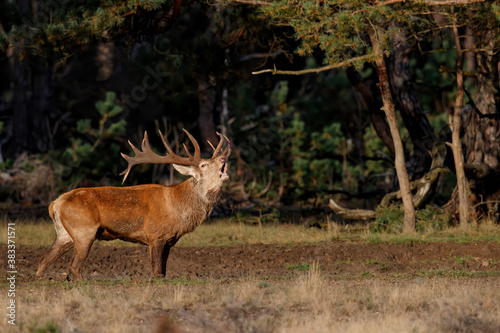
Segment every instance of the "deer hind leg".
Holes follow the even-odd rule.
[[[97,228],[94,230],[85,230],[73,236],[74,240],[74,256],[69,266],[69,269],[77,281],[82,281],[83,277],[81,271],[82,266],[88,255],[91,247],[96,238]]]
[[[54,224],[56,233],[56,238],[50,249],[42,256],[39,262],[36,274],[37,277],[41,277],[44,273],[50,264],[51,264],[73,247],[73,240],[69,234],[63,226],[57,213],[54,213],[53,220]]]

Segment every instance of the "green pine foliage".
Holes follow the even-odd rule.
[[[363,61],[353,61],[354,65],[361,67],[366,60],[373,62],[375,58],[367,35],[369,31],[379,32],[380,43],[384,45],[383,49],[390,51],[389,37],[393,32],[397,32],[403,29],[419,44],[427,40],[433,40],[445,37],[449,32],[449,23],[454,16],[462,25],[465,21],[470,26],[476,26],[478,31],[498,29],[500,10],[498,4],[489,2],[479,2],[466,5],[432,6],[432,1],[410,1],[388,4],[358,0],[338,0],[316,1],[282,0],[273,2],[268,6],[260,6],[265,18],[271,18],[276,25],[287,25],[293,27],[295,32],[295,38],[301,43],[295,52],[301,56],[312,55],[316,48],[320,48],[325,54],[325,64],[333,64],[345,61],[352,61],[354,57],[364,56]],[[500,42],[500,37],[496,34],[496,43]]]
[[[361,155],[371,157],[387,151],[371,127],[361,126],[368,120],[358,113],[346,75],[341,71],[302,77],[299,89],[291,77],[261,77],[250,79],[251,70],[264,66],[263,58],[242,60],[247,56],[269,50],[279,44],[287,58],[298,63],[283,40],[291,30],[277,31],[284,26],[291,26],[298,46],[295,51],[300,56],[315,55],[306,60],[306,68],[318,67],[318,63],[331,64],[366,57],[352,64],[361,68],[365,61],[374,59],[367,32],[377,28],[383,38],[400,29],[405,29],[420,58],[410,64],[420,90],[425,109],[432,110],[438,99],[432,91],[445,92],[447,97],[453,97],[453,73],[445,70],[454,67],[455,57],[446,27],[436,21],[436,11],[421,1],[408,1],[395,4],[375,6],[373,2],[350,0],[307,1],[281,0],[262,7],[237,5],[220,6],[215,10],[204,1],[183,2],[182,12],[169,31],[157,36],[141,36],[144,44],[151,47],[136,50],[132,59],[127,59],[130,72],[124,74],[132,81],[140,85],[148,68],[162,72],[160,85],[147,93],[147,100],[130,112],[142,127],[151,128],[154,121],[165,117],[171,125],[195,124],[198,113],[198,80],[214,81],[212,91],[229,89],[230,119],[222,119],[243,160],[250,166],[245,185],[248,192],[266,199],[277,199],[283,189],[281,200],[285,202],[298,202],[323,195],[324,191],[339,187],[359,192],[383,183],[383,179],[370,177],[379,174],[386,174],[391,164],[370,159],[361,165]],[[2,21],[4,32],[0,32],[0,47],[5,50],[12,46],[26,58],[35,56],[48,62],[65,61],[98,41],[111,39],[133,18],[172,4],[166,1],[120,1],[90,1],[39,2],[37,14],[24,14],[13,3],[2,7],[11,20]],[[82,119],[74,120],[61,143],[71,142],[68,148],[55,147],[63,151],[62,164],[71,166],[66,178],[77,183],[87,176],[95,182],[108,177],[118,181],[120,152],[126,149],[124,113],[115,93],[109,92],[104,99],[95,103],[96,115],[93,119],[85,113]],[[461,7],[442,7],[438,12],[444,18],[457,17],[458,22],[467,22],[483,29],[498,29],[499,5],[488,2]],[[72,96],[70,91],[59,101],[61,110],[73,110],[71,104],[82,95],[83,88]],[[434,124],[446,125],[447,115],[443,112],[438,115],[429,115]],[[122,53],[128,53],[127,48],[115,43]],[[363,68],[363,75],[370,76],[370,68]],[[148,101],[156,108],[143,108]],[[355,180],[346,186],[346,176]],[[364,178],[368,184],[358,184],[359,178]],[[362,149],[349,142],[357,140]],[[390,49],[387,39],[383,40],[389,53]],[[270,62],[276,59],[269,57],[264,60]]]
[[[73,183],[80,183],[84,178],[89,178],[95,181],[101,181],[107,175],[115,179],[118,172],[119,163],[117,163],[120,151],[119,139],[124,137],[125,132],[126,120],[118,117],[122,114],[122,107],[116,104],[116,94],[113,92],[107,92],[105,99],[94,103],[101,117],[96,128],[92,127],[92,120],[87,118],[78,120],[76,131],[82,135],[71,139],[71,143],[62,154],[63,164],[69,166],[72,170],[66,174]]]
[[[260,112],[248,114],[243,113],[239,114],[241,126],[233,126],[236,136],[246,136],[244,144],[239,144],[242,158],[248,163],[252,165],[255,179],[247,184],[248,189],[251,194],[256,194],[262,191],[269,179],[269,173],[273,174],[271,188],[266,193],[266,198],[270,200],[277,199],[278,187],[282,187],[284,191],[283,196],[279,199],[286,203],[301,202],[309,198],[314,198],[324,195],[323,190],[327,190],[342,184],[342,169],[341,162],[335,158],[343,141],[344,136],[340,122],[307,122],[308,118],[317,118],[321,120],[323,110],[315,107],[309,95],[297,96],[290,96],[288,81],[280,81],[270,95],[267,107],[260,106]],[[239,94],[239,104],[248,105],[253,101],[242,98],[243,94]],[[236,131],[240,127],[240,132]]]
[[[15,2],[7,5],[4,10],[14,17],[14,23],[9,27],[4,27],[5,31],[0,33],[0,48],[5,50],[12,45],[24,58],[33,55],[40,56],[46,59],[65,61],[77,51],[87,47],[91,42],[102,39],[108,30],[116,28],[124,23],[125,19],[141,10],[150,11],[159,9],[167,1],[163,0],[112,1],[106,0],[93,1],[45,1],[37,3],[38,7],[35,13],[30,13],[19,8]]]

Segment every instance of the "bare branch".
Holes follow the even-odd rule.
[[[252,72],[253,75],[257,75],[265,73],[271,73],[274,75],[278,74],[283,75],[302,75],[312,73],[318,73],[329,70],[333,69],[347,66],[351,65],[356,62],[361,61],[366,61],[373,58],[376,55],[372,54],[356,57],[345,61],[330,65],[317,68],[293,71],[272,69],[268,69]]]
[[[265,6],[269,6],[273,3],[270,2],[258,0],[234,0],[231,2],[234,2],[243,4],[254,5]]]

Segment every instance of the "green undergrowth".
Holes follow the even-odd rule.
[[[429,228],[419,227],[417,232],[412,234],[395,233],[389,230],[374,230],[371,224],[361,226],[341,225],[332,222],[325,228],[308,227],[303,224],[268,223],[254,224],[227,218],[209,219],[193,232],[182,237],[176,246],[192,247],[205,246],[232,246],[242,244],[279,244],[316,243],[336,241],[363,243],[388,243],[403,244],[435,242],[456,242],[460,243],[481,242],[500,242],[500,225],[490,222],[485,222],[465,227],[447,227],[441,226],[437,229],[433,223],[428,223]],[[53,243],[55,236],[54,228],[51,221],[43,220],[13,220],[2,219],[0,223],[0,231],[4,236],[14,228],[15,234],[13,239],[17,245],[37,247],[42,246],[49,246]],[[137,246],[137,244],[117,240],[98,242],[103,246]],[[0,244],[7,244],[7,237],[1,237]]]

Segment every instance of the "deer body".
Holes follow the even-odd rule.
[[[191,161],[191,165],[173,165],[179,172],[193,177],[177,185],[167,186],[150,184],[126,187],[100,187],[75,189],[60,196],[49,207],[49,214],[54,223],[57,238],[50,249],[41,258],[37,271],[37,276],[42,276],[48,266],[74,246],[74,256],[69,266],[69,270],[77,280],[82,280],[81,268],[95,239],[104,240],[118,239],[149,245],[153,275],[164,276],[166,271],[166,264],[170,248],[175,245],[181,236],[194,230],[210,215],[220,195],[223,183],[228,179],[227,170],[227,158],[231,152],[228,145],[222,156],[218,156],[223,139],[219,144],[212,158],[207,160],[199,158],[199,148],[192,139],[198,157]],[[125,178],[133,165],[129,156]],[[137,157],[142,153],[132,145]],[[143,151],[150,145],[143,142]],[[186,163],[186,160],[174,160]]]

